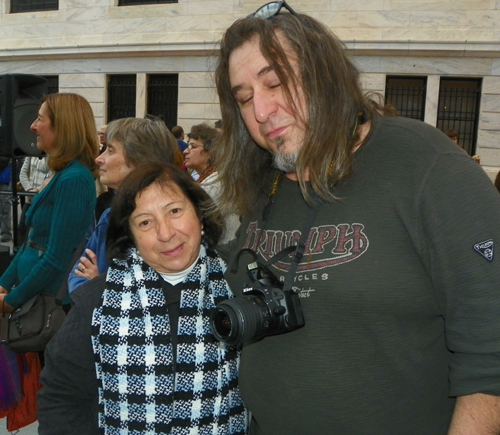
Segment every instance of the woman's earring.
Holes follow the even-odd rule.
[[[201,233],[202,237],[205,233],[204,230],[202,230]]]

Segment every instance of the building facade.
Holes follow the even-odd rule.
[[[213,80],[214,58],[222,32],[235,20],[251,13],[267,0],[146,0],[147,4],[140,0],[0,0],[0,74],[36,74],[55,79],[60,92],[78,92],[90,101],[99,126],[122,114],[142,117],[160,105],[166,108],[170,124],[178,124],[187,129],[200,122],[212,122],[219,118],[219,108]],[[467,151],[480,156],[483,168],[493,177],[500,168],[500,0],[291,0],[290,4],[295,10],[315,17],[331,28],[344,42],[362,72],[362,83],[365,90],[378,92],[387,97],[406,115],[420,119],[443,130],[453,128],[458,129]],[[165,100],[154,100],[161,91],[171,96]]]

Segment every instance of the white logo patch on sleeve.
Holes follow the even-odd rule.
[[[492,260],[493,262],[494,254],[494,244],[492,239],[488,239],[488,240],[478,243],[474,245],[474,249],[487,260],[491,262]]]

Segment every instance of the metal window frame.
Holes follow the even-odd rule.
[[[437,128],[443,131],[450,129],[457,131],[458,135],[458,144],[461,146],[471,155],[476,153],[477,140],[479,125],[480,108],[482,85],[483,78],[478,77],[474,78],[468,77],[441,77],[440,82],[437,121]]]
[[[137,74],[112,74],[107,76],[107,122],[126,117],[136,117],[136,102],[137,80]]]
[[[119,0],[118,2],[118,6],[133,6],[140,5],[159,4],[174,4],[178,3],[178,0]]]
[[[388,75],[386,78],[385,99],[395,107],[400,115],[406,117],[423,121],[425,117],[425,109],[427,85],[427,76],[416,76]]]
[[[10,5],[10,13],[20,13],[31,12],[48,11],[59,10],[59,0],[11,0]]]
[[[169,129],[177,125],[178,111],[179,74],[148,74],[147,79],[147,113],[159,117],[163,119]]]

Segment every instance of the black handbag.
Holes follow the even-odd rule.
[[[57,297],[50,294],[43,293],[35,296],[30,299],[6,317],[4,315],[2,324],[0,328],[3,341],[10,350],[18,353],[43,351],[50,340],[60,328],[65,320],[66,314],[62,306],[61,300]]]
[[[50,340],[61,327],[66,317],[66,313],[62,306],[62,300],[67,292],[67,283],[64,279],[58,291],[57,296],[45,293],[41,293],[31,298],[11,313],[9,314],[2,310],[4,314],[0,318],[0,340],[11,350],[19,353],[43,351]],[[66,276],[80,255],[84,245],[84,241],[82,241],[78,249],[74,251]],[[44,252],[45,248],[36,245],[31,242],[31,246]],[[28,239],[23,246],[23,250],[30,242]]]

